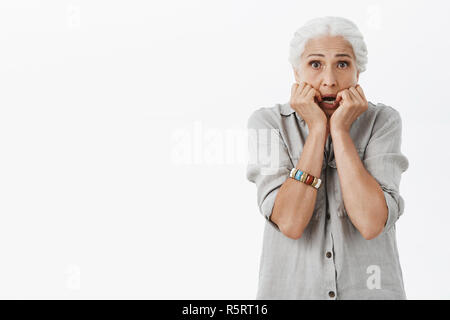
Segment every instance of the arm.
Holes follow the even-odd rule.
[[[384,196],[383,191],[378,183],[367,171],[362,163],[349,133],[345,131],[334,131],[332,135],[335,158],[345,208],[353,224],[360,232],[363,237],[367,240],[374,238],[382,231],[388,216],[388,210]]]
[[[310,219],[315,205],[317,189],[288,177],[292,164],[286,145],[277,131],[277,124],[272,118],[270,114],[265,113],[261,110],[257,110],[250,117],[247,125],[249,137],[249,162],[247,166],[247,179],[257,185],[257,203],[261,213],[271,225],[286,236],[294,239],[299,238]],[[325,141],[325,130],[311,130],[306,141],[300,158],[298,162],[297,167],[315,176],[320,176],[323,159],[323,153]],[[266,159],[269,154],[271,159]],[[271,136],[270,140],[266,137]]]
[[[391,108],[386,108],[378,116],[373,127],[373,132],[365,151],[365,155],[362,164],[349,134],[337,131],[332,133],[336,162],[345,208],[352,222],[366,240],[370,240],[382,233],[388,232],[404,211],[404,201],[399,192],[399,187],[401,175],[409,166],[408,160],[401,152],[401,120],[399,112]]]
[[[277,195],[271,219],[278,225],[283,233],[287,236],[294,239],[300,238],[304,230],[308,224],[312,216],[316,202],[317,192],[315,188],[290,178],[288,178],[282,185]],[[320,177],[322,166],[325,140],[326,128],[320,129],[311,130],[306,140],[302,153],[296,167],[316,177]]]

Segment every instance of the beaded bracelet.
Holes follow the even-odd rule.
[[[304,183],[313,187],[317,189],[321,186],[321,179],[320,179],[309,174],[294,167],[291,171],[289,177]]]

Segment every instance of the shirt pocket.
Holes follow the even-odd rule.
[[[344,203],[341,190],[340,185],[339,177],[337,171],[336,162],[334,158],[333,160],[332,160],[328,162],[328,166],[332,168],[332,172],[334,185],[334,194],[330,195],[331,194],[327,195],[330,196],[334,198],[335,199],[336,207],[336,211],[337,216],[342,217],[348,217],[348,215],[344,205]],[[356,148],[361,161],[363,161],[364,157],[365,148],[363,147]]]

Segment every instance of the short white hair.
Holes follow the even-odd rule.
[[[296,71],[300,66],[300,59],[308,40],[324,36],[341,36],[351,44],[356,60],[356,65],[357,69],[360,73],[365,71],[368,60],[367,55],[368,53],[367,48],[362,35],[357,26],[351,21],[342,17],[327,16],[313,19],[308,21],[294,33],[294,36],[290,42],[289,61]]]

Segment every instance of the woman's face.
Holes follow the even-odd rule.
[[[299,72],[294,70],[297,82],[303,81],[311,85],[323,95],[331,94],[335,95],[340,91],[356,85],[358,83],[359,73],[357,70],[355,57],[351,44],[341,36],[325,36],[318,38],[310,39],[306,44],[300,60]],[[331,116],[335,110],[329,110],[318,104],[327,115]]]

